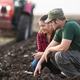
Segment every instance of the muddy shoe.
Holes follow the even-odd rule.
[[[54,75],[50,73],[46,74],[42,79],[43,80],[65,80],[63,79],[58,76]]]
[[[57,76],[61,77],[63,79],[67,78],[67,76],[62,74],[57,74]]]

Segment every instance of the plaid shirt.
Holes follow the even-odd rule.
[[[40,34],[37,34],[37,42],[38,48],[38,52],[44,52],[47,46],[49,45],[46,34],[42,33],[38,33]],[[61,73],[61,69],[60,71],[55,65],[53,71],[54,76],[56,74],[60,74]],[[54,29],[50,38],[50,42],[51,42],[54,36],[55,32],[55,31]]]
[[[37,42],[38,48],[38,52],[44,52],[47,46],[49,45],[46,34],[42,33],[38,33],[40,34],[37,34]],[[50,38],[50,42],[51,42],[54,36],[55,32],[55,30],[53,30],[53,31]]]

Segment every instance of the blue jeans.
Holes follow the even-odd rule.
[[[47,69],[48,67],[50,71],[53,72],[54,72],[55,69],[59,70],[60,73],[60,71],[57,67],[56,68],[54,64],[53,66],[53,64],[50,60],[49,58],[47,63],[45,60],[42,64],[42,66],[41,71],[46,65]],[[32,68],[34,71],[36,67],[39,60],[35,59],[34,59],[32,63]]]

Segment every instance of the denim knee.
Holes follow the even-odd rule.
[[[32,68],[34,71],[39,60],[35,59],[34,59],[32,63]]]

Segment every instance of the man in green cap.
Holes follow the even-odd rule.
[[[60,69],[65,75],[69,77],[70,76],[72,77],[80,73],[79,71],[80,69],[80,37],[79,39],[80,35],[80,27],[75,21],[71,20],[67,20],[64,15],[63,11],[61,8],[57,8],[52,10],[48,13],[48,17],[46,21],[45,22],[53,26],[54,30],[57,30],[54,37],[52,41],[48,46],[44,52],[44,53],[37,65],[36,70],[35,68],[34,76],[37,75],[38,70],[40,74],[41,66],[41,65],[45,60],[47,63],[48,57],[51,57],[51,59],[54,65]]]

